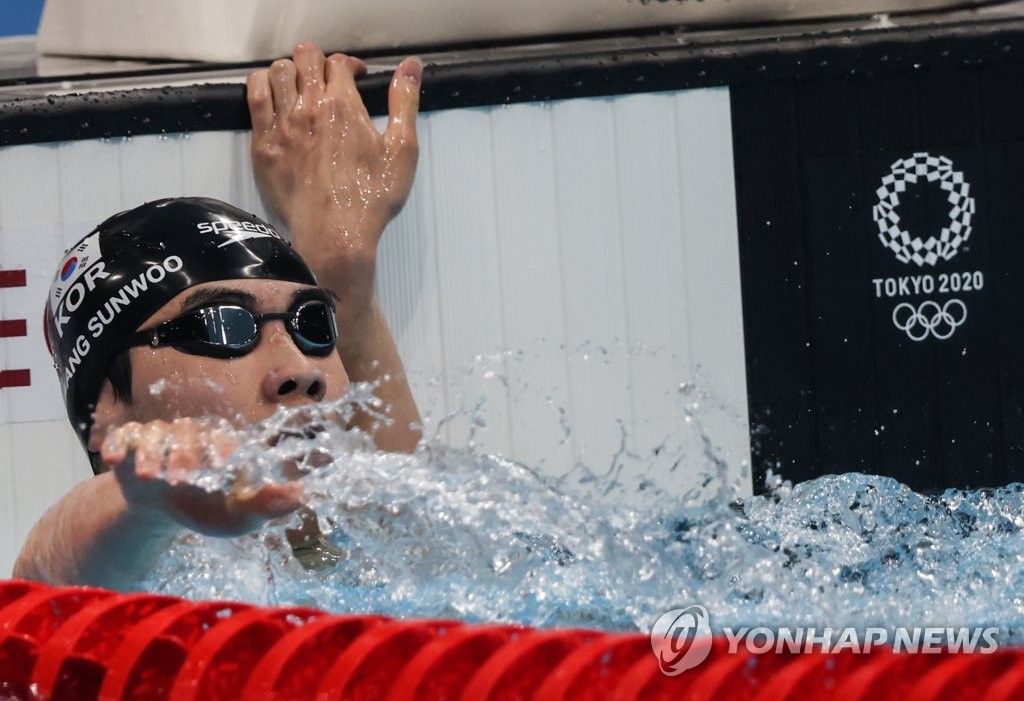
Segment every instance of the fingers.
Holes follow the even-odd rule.
[[[136,423],[129,423],[109,433],[101,448],[101,458],[111,469],[125,499],[130,503],[154,505],[159,503],[166,490],[166,483],[158,479],[160,470],[160,461],[153,459],[154,432],[146,426]]]
[[[324,94],[365,113],[365,106],[355,84],[356,79],[367,73],[367,65],[360,59],[342,54],[333,54],[327,58],[315,44],[305,43],[296,47],[292,60],[282,59],[273,62],[268,70],[254,71],[247,80],[249,109],[252,116],[254,132],[265,133],[272,128],[275,116],[279,118],[291,113],[298,105],[313,109]],[[415,121],[418,113],[423,69],[422,61],[415,56],[402,61],[395,73],[389,91],[389,118],[388,135],[396,144],[415,143]]]
[[[341,106],[345,112],[359,116],[368,121],[369,117],[361,96],[356,88],[355,79],[365,74],[367,70],[366,64],[357,58],[340,54],[333,54],[327,60],[325,69],[327,82],[325,94],[333,99],[335,104]]]
[[[183,478],[190,472],[197,468],[205,466],[204,456],[206,452],[205,437],[201,435],[195,422],[189,421],[182,422],[176,420],[171,424],[170,429],[163,437],[162,455],[166,473],[170,481]]]
[[[113,467],[127,459],[129,450],[129,434],[138,428],[140,424],[133,422],[129,422],[108,432],[101,446],[100,455],[102,462],[109,467]]]
[[[420,89],[423,73],[423,65],[419,57],[409,57],[402,62],[396,70],[390,85],[388,98],[389,120],[387,134],[394,132],[402,132],[391,138],[405,137],[415,139],[415,122],[418,112],[420,100]]]
[[[155,421],[146,424],[128,423],[110,432],[106,438],[101,450],[101,457],[105,464],[113,468],[119,479],[123,477],[136,476],[151,478],[158,476],[164,464],[164,438],[168,424],[162,421]],[[131,463],[131,475],[126,471],[124,463]]]
[[[317,45],[309,43],[303,43],[296,47],[293,58],[296,69],[298,84],[298,94],[301,102],[311,104],[319,100],[324,91],[325,83],[325,56]]]
[[[279,59],[271,64],[269,71],[270,86],[273,99],[273,110],[275,114],[282,115],[290,113],[294,108],[298,98],[297,87],[297,70],[294,62],[287,59]]]
[[[339,225],[331,229],[346,232],[346,250],[336,253],[339,266],[354,261],[359,250],[375,250],[384,226],[400,211],[410,192],[418,156],[416,121],[419,110],[423,65],[418,58],[405,59],[396,70],[388,92],[389,120],[383,135],[371,118],[355,82],[368,71],[365,62],[339,53],[327,57],[313,44],[298,45],[291,60],[276,60],[264,74],[254,72],[249,81],[254,130],[251,150],[256,181],[267,207],[292,229],[304,251],[315,247],[309,242],[332,237],[321,225],[327,216]],[[264,96],[269,92],[271,107],[266,109]]]
[[[252,72],[247,78],[247,99],[252,123],[253,133],[259,135],[265,134],[272,129],[274,118],[274,107],[272,98],[269,71],[264,69]]]
[[[384,132],[384,140],[387,145],[388,154],[394,159],[394,172],[397,179],[396,186],[408,193],[412,185],[420,150],[416,134],[416,118],[420,110],[420,86],[423,81],[423,62],[414,56],[400,62],[388,89],[388,125]],[[391,216],[397,213],[404,201],[398,202]]]
[[[172,484],[186,478],[187,474],[198,469],[221,467],[238,445],[238,438],[222,423],[210,423],[193,419],[177,419],[172,422],[155,421],[144,424],[129,423],[111,432],[102,446],[101,455],[103,461],[114,469],[119,478],[154,479],[161,477]],[[126,471],[125,464],[131,462],[130,476]]]
[[[134,487],[137,483],[134,446],[134,439],[129,438],[129,433],[137,430],[139,424],[131,423],[109,432],[101,447],[101,460],[113,473],[127,499],[131,501],[135,491]]]
[[[302,486],[295,482],[280,484],[250,483],[244,473],[231,475],[229,483],[222,488],[212,489],[188,479],[197,470],[222,467],[239,444],[238,436],[225,421],[184,418],[169,422],[157,420],[144,424],[130,423],[110,432],[101,448],[102,460],[112,467],[125,499],[131,503],[157,508],[179,524],[201,533],[219,536],[237,535],[256,529],[267,520],[288,514],[302,505],[304,497]]]
[[[324,95],[330,96],[354,109],[366,111],[354,80],[367,72],[366,64],[358,58],[336,54],[327,59],[316,44],[304,43],[296,47],[292,60],[282,59],[273,62],[268,70],[252,72],[247,82],[249,106],[252,117],[254,134],[266,133],[273,127],[275,119],[294,119],[305,128],[315,119]]]
[[[342,54],[333,54],[325,61],[325,76],[327,87],[327,93],[335,97],[349,97],[359,94],[355,89],[355,79],[364,76],[368,70],[366,64],[360,59]]]
[[[411,189],[417,164],[419,151],[416,124],[420,101],[420,91],[423,73],[423,65],[419,58],[411,57],[403,61],[397,68],[390,84],[388,97],[389,119],[384,134],[385,147],[390,161],[391,173],[394,179],[392,185],[393,191],[397,196],[392,198],[389,215],[392,219],[400,211]]]

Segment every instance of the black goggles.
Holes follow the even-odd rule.
[[[226,304],[198,308],[152,328],[136,332],[126,337],[120,345],[121,349],[145,345],[155,348],[169,346],[190,354],[219,358],[232,358],[244,356],[258,344],[261,326],[272,320],[283,320],[287,331],[301,352],[310,356],[327,356],[335,350],[338,336],[333,307],[325,301],[315,300],[302,303],[287,312],[257,314],[241,306]]]

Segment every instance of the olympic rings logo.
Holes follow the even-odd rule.
[[[969,195],[970,185],[966,183],[962,172],[954,170],[952,161],[944,156],[936,157],[921,151],[911,157],[895,161],[876,192],[879,199],[872,211],[881,243],[893,252],[901,263],[915,263],[920,266],[933,265],[940,259],[949,260],[955,256],[962,243],[968,240],[972,231],[971,221],[975,210],[975,199]],[[942,228],[938,236],[929,236],[926,240],[912,235],[901,226],[898,211],[901,193],[906,191],[908,184],[917,184],[919,177],[931,182],[939,181],[940,188],[949,193],[947,199],[951,206],[948,224]]]
[[[925,301],[917,308],[905,302],[896,306],[892,315],[893,322],[897,329],[905,332],[912,341],[923,341],[930,335],[940,340],[945,340],[951,337],[958,327],[963,324],[967,317],[967,307],[960,299],[951,299],[941,306],[935,301]]]

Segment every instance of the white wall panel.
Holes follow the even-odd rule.
[[[568,352],[567,386],[570,394],[568,416],[576,461],[601,474],[616,470],[625,427],[633,423],[632,405],[628,393],[628,370],[617,352],[627,342],[625,285],[623,274],[613,100],[594,99],[560,102],[552,105],[556,149],[555,158],[558,199],[559,234],[563,256],[561,272],[565,294],[565,335]]]
[[[418,399],[434,430],[448,414],[471,408],[486,394],[486,426],[475,435],[482,449],[507,455],[557,476],[581,464],[600,474],[612,471],[630,485],[642,475],[678,493],[698,484],[710,465],[703,444],[728,461],[732,479],[748,459],[744,363],[728,93],[723,89],[442,112],[424,115],[420,123],[421,160],[415,188],[405,209],[383,239],[377,285]],[[27,530],[45,507],[90,472],[56,398],[57,385],[42,346],[39,310],[62,249],[108,215],[150,199],[178,194],[210,195],[263,213],[248,164],[248,133],[202,133],[0,149],[0,269],[28,268],[28,288],[0,291],[1,318],[27,318],[29,339],[0,339],[0,368],[31,361],[34,385],[28,390],[0,389],[0,577],[8,570]],[[463,415],[441,429],[457,445],[464,445],[470,426]],[[703,433],[686,422],[697,403],[695,418]]]
[[[55,411],[60,411],[60,403],[56,400],[57,382],[42,342],[42,311],[46,292],[50,283],[50,274],[42,266],[43,262],[57,260],[63,248],[60,238],[53,235],[53,222],[55,214],[59,217],[61,206],[58,187],[40,187],[36,172],[44,182],[55,183],[59,175],[58,149],[52,147],[38,146],[23,146],[9,150],[10,168],[0,174],[0,220],[9,221],[22,233],[18,236],[0,236],[0,269],[26,270],[26,286],[0,289],[0,318],[7,320],[26,320],[27,337],[0,339],[0,369],[30,369],[33,388],[11,388],[0,390],[0,421],[51,419]],[[43,387],[52,398],[46,402],[35,401],[34,389],[37,385]]]
[[[124,208],[120,168],[120,150],[129,146],[130,142],[102,140],[77,142],[57,147],[58,163],[58,175],[61,222],[69,224],[94,224]]]
[[[5,578],[9,575],[23,538],[19,538],[18,532],[22,522],[16,509],[16,489],[22,470],[15,472],[14,454],[15,442],[12,434],[16,428],[16,424],[0,424],[0,529],[4,535],[0,540],[0,578]]]
[[[679,146],[683,241],[687,263],[685,282],[687,291],[688,341],[695,382],[703,391],[696,399],[703,403],[696,415],[705,435],[715,448],[717,455],[728,463],[731,479],[738,479],[744,491],[750,490],[748,417],[746,403],[746,383],[739,259],[738,228],[736,213],[730,104],[726,87],[682,93],[676,103],[677,133],[680,139]]]
[[[59,388],[42,336],[42,310],[53,267],[64,250],[61,148],[47,145],[14,147],[3,150],[0,171],[0,269],[26,269],[26,288],[0,288],[0,318],[26,320],[27,337],[0,339],[0,369],[30,369],[31,387],[0,389],[0,523],[0,577],[7,576],[28,530],[46,508],[78,481],[90,473],[76,437],[67,422],[59,395]],[[81,190],[89,190],[89,183],[84,183]]]
[[[243,196],[251,193],[248,183],[251,178],[251,169],[248,164],[248,142],[240,140],[239,134],[220,132],[197,132],[173,139],[180,143],[183,177],[181,194],[192,196],[205,196],[219,199],[251,209],[255,203],[245,206]]]
[[[181,145],[185,138],[181,136],[145,136],[132,138],[117,149],[120,160],[120,176],[122,195],[122,207],[130,207],[132,203],[139,203],[169,197],[182,195],[183,173]]]
[[[16,473],[13,453],[15,444],[12,434],[16,427],[13,423],[0,424],[0,533],[4,534],[0,539],[0,578],[8,578],[23,538],[19,538],[17,533],[20,523],[15,507]]]
[[[564,430],[561,415],[568,407],[569,392],[566,381],[565,340],[565,309],[561,271],[563,260],[559,234],[558,201],[552,111],[548,105],[524,104],[491,111],[492,146],[494,155],[494,184],[496,191],[496,225],[500,263],[501,294],[505,304],[502,322],[507,345],[506,378],[509,387],[510,437],[516,459],[556,474],[573,465],[572,436]]]
[[[91,473],[77,437],[65,418],[61,420],[11,424],[11,454],[14,476],[12,490],[16,523],[9,535],[15,546],[9,551],[12,556],[10,560],[0,561],[1,572],[8,573],[13,566],[14,558],[33,524],[58,498]]]
[[[488,110],[474,109],[437,113],[430,121],[429,153],[424,154],[424,165],[430,168],[434,186],[431,195],[437,245],[435,262],[440,293],[446,400],[449,412],[464,410],[469,413],[452,421],[448,438],[456,443],[465,443],[477,403],[484,397],[483,418],[485,422],[476,432],[475,439],[501,453],[510,453],[507,390],[500,381],[486,381],[481,394],[480,378],[487,380],[505,375],[505,364],[501,354],[506,347],[502,325],[503,306],[497,240],[493,158]]]
[[[629,427],[629,447],[638,457],[623,465],[623,482],[635,484],[640,475],[672,463],[683,453],[695,455],[691,439],[682,447],[678,441],[695,437],[681,429],[679,385],[692,379],[687,341],[689,334],[685,278],[688,272],[683,247],[684,231],[681,224],[679,141],[674,118],[676,96],[668,94],[640,95],[615,100],[616,155],[620,209],[618,233],[622,240],[630,397],[634,421]],[[665,476],[664,482],[691,483],[698,481],[701,462],[692,459],[681,464],[680,474]],[[651,452],[660,449],[659,460],[652,459]]]

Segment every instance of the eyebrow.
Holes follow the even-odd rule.
[[[205,288],[194,292],[185,298],[181,303],[181,308],[183,312],[192,310],[202,306],[214,303],[221,304],[235,304],[254,311],[258,303],[257,298],[252,294],[231,288],[218,286]]]
[[[335,308],[335,304],[339,299],[337,294],[327,288],[321,287],[310,287],[297,290],[293,293],[291,305],[292,307],[303,302],[314,300],[328,302],[332,309]]]
[[[198,290],[187,296],[181,303],[182,313],[210,304],[234,304],[255,311],[258,307],[259,301],[255,295],[233,288],[222,286],[215,286]],[[296,290],[292,295],[291,306],[311,300],[321,300],[329,302],[333,309],[338,297],[333,291],[322,287],[309,287]]]

